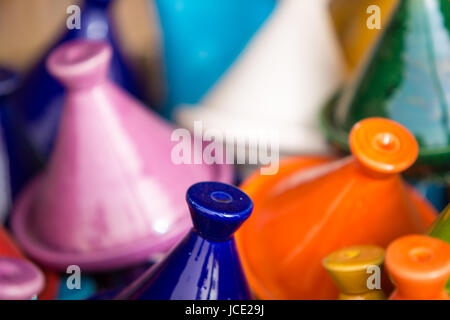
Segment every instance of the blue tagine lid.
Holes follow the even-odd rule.
[[[151,268],[115,298],[120,299],[157,300],[169,299],[180,300],[234,300],[251,298],[249,288],[243,272],[233,236],[235,232],[250,215],[253,209],[253,204],[250,198],[238,188],[220,182],[199,182],[188,189],[186,197],[193,223],[193,227],[178,246],[163,260]]]

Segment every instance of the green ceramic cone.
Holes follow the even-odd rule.
[[[449,204],[439,216],[429,229],[426,234],[440,239],[450,243],[450,206]],[[450,294],[450,280],[448,280],[446,288],[448,293]]]
[[[387,117],[405,125],[415,136],[420,145],[419,162],[435,168],[449,168],[450,162],[450,0],[401,0],[390,21],[369,58],[359,74],[348,86],[327,105],[322,114],[322,123],[329,139],[343,149],[348,149],[347,136],[353,125],[360,120],[369,117]]]

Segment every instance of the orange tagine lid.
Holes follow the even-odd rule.
[[[409,235],[398,239],[391,243],[387,249],[386,254],[386,266],[390,274],[393,281],[397,287],[389,299],[397,300],[448,300],[449,296],[445,290],[445,285],[450,275],[450,245],[441,240],[422,235]]]
[[[254,200],[254,213],[236,235],[237,244],[249,282],[256,296],[262,299],[336,299],[339,295],[338,289],[322,266],[322,260],[333,251],[354,245],[369,244],[385,247],[396,238],[411,233],[423,233],[436,217],[436,213],[432,206],[402,180],[399,174],[413,164],[418,154],[418,145],[413,135],[403,126],[391,120],[379,118],[370,118],[355,124],[349,137],[353,156],[338,160],[314,157],[296,157],[283,160],[276,175],[263,175],[256,173],[243,183],[242,189]]]

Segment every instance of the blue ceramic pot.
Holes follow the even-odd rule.
[[[21,120],[25,123],[26,131],[33,145],[41,157],[45,159],[51,151],[56,134],[62,108],[63,88],[55,79],[48,74],[45,64],[48,53],[62,43],[74,39],[85,38],[96,40],[108,41],[112,46],[114,52],[110,69],[110,76],[113,81],[135,95],[139,92],[136,84],[127,67],[114,38],[112,27],[108,14],[109,0],[86,0],[81,10],[81,29],[68,29],[64,36],[52,46],[42,60],[37,64],[26,78],[16,98],[18,102]],[[61,28],[66,29],[65,23]]]
[[[9,70],[0,67],[0,149],[0,185],[1,194],[0,199],[0,217],[5,217],[5,211],[8,206],[9,199],[15,197],[27,181],[41,168],[41,163],[29,143],[16,116],[16,107],[11,100],[11,95],[16,91],[19,84],[19,78],[17,74]]]
[[[216,182],[201,182],[190,187],[186,196],[194,227],[179,245],[162,261],[150,269],[116,297],[117,299],[152,300],[246,300],[251,298],[249,288],[242,269],[235,245],[233,234],[250,215],[253,208],[252,202],[248,196],[240,190],[232,186]]]
[[[448,205],[448,201],[447,184],[430,180],[410,180],[410,182],[414,187],[418,191],[435,207],[438,212],[442,212],[447,205]]]
[[[277,0],[155,0],[161,26],[164,55],[164,62],[166,77],[167,95],[163,109],[164,116],[171,117],[174,107],[181,103],[196,104],[216,81],[228,68],[243,49],[249,40],[271,13],[275,6]]]

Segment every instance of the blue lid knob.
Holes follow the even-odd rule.
[[[0,67],[0,96],[4,96],[9,94],[16,90],[19,84],[19,78],[18,74],[11,71],[7,69]]]
[[[253,204],[250,198],[243,192],[237,188],[227,184],[216,182],[201,182],[191,186],[188,190],[186,197],[193,222],[195,232],[204,238],[216,241],[224,241],[229,239],[240,226],[250,215],[253,209]]]

